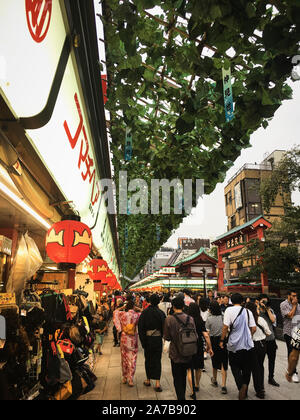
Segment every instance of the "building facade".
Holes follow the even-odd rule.
[[[259,164],[246,164],[242,167],[237,172],[229,181],[224,189],[226,213],[228,221],[227,229],[229,230],[248,222],[261,214],[272,223],[281,218],[284,214],[284,201],[282,196],[278,194],[274,203],[268,212],[264,209],[260,192],[260,188],[261,182],[270,176],[274,167],[278,164],[284,155],[284,151],[276,150]]]

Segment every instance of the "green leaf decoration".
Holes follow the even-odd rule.
[[[242,149],[250,146],[250,135],[261,127],[266,128],[283,101],[292,98],[292,90],[287,84],[293,68],[292,57],[297,54],[300,38],[300,0],[267,1],[263,0],[122,0],[102,0],[105,33],[108,79],[108,100],[106,107],[111,115],[110,133],[118,201],[118,173],[126,168],[128,175],[128,181],[139,178],[145,180],[150,191],[152,179],[191,179],[195,188],[196,179],[204,179],[205,194],[211,193],[240,154]],[[170,214],[144,214],[118,215],[118,230],[123,233],[126,221],[128,228],[128,247],[121,257],[121,268],[126,261],[126,276],[133,278],[180,224],[187,213],[175,214],[174,203],[171,199]],[[222,74],[222,67],[231,69],[235,119],[227,123],[225,119]],[[123,162],[124,146],[123,142],[126,124],[132,128],[134,151],[131,162]],[[156,240],[156,225],[160,225],[160,241]],[[120,250],[124,249],[124,238],[120,235]],[[151,196],[149,192],[147,205],[151,210]],[[193,206],[197,204],[194,197]]]

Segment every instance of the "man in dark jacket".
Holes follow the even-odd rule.
[[[170,344],[169,355],[171,362],[172,372],[174,385],[178,401],[179,400],[185,400],[186,386],[187,369],[190,368],[191,358],[183,357],[179,352],[179,335],[180,325],[175,316],[169,315],[165,321],[164,332],[164,339],[171,342]],[[183,312],[185,306],[184,299],[180,296],[178,296],[172,300],[172,304],[174,313],[183,323],[187,324],[188,315]],[[191,316],[188,323],[195,329],[195,324],[193,319]]]
[[[157,307],[160,301],[158,294],[153,294],[150,298],[150,306],[143,311],[139,319],[138,328],[139,337],[144,350],[145,360],[145,367],[147,378],[147,380],[143,382],[146,387],[151,385],[150,379],[156,380],[155,391],[159,392],[163,391],[160,385],[161,369],[162,345],[164,323],[166,318],[164,312]]]

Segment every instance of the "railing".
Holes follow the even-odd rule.
[[[230,178],[226,186],[230,184],[243,170],[268,170],[272,171],[272,167],[271,164],[252,164],[246,163]]]

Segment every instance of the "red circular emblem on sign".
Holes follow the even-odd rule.
[[[52,8],[52,0],[25,0],[26,14],[27,22],[30,33],[33,39],[38,43],[42,42],[45,38],[47,34],[50,24]]]

